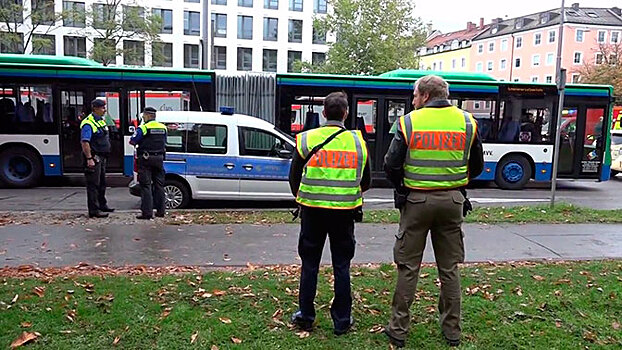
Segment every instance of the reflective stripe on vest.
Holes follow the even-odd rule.
[[[139,126],[142,131],[143,137],[139,143],[138,149],[139,153],[142,152],[151,152],[155,153],[160,152],[165,152],[166,146],[167,127],[162,123],[158,122],[154,120],[151,120]]]
[[[444,108],[426,108],[414,111],[408,115],[400,118],[399,131],[403,133],[408,146],[407,154],[404,165],[404,186],[415,189],[449,189],[464,186],[468,183],[468,162],[470,149],[473,141],[477,126],[470,114],[452,106]]]
[[[92,131],[93,133],[97,133],[99,129],[99,128],[103,128],[107,126],[106,122],[103,118],[97,121],[91,113],[87,118],[83,119],[80,125],[81,130],[84,126],[88,124],[92,127]]]
[[[362,194],[360,186],[364,166],[367,160],[367,151],[362,136],[359,131],[349,131],[339,135],[315,154],[306,164],[303,173],[299,190],[296,198],[297,202],[306,206],[336,209],[351,209],[362,205]],[[324,141],[331,135],[340,129],[328,126],[297,134],[297,149],[302,158],[306,159],[313,148]]]

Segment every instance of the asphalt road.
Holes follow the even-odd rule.
[[[86,200],[86,192],[84,187],[80,187],[82,180],[69,178],[47,184],[41,187],[30,189],[0,189],[0,211],[80,211],[85,210]],[[573,181],[559,181],[557,200],[583,206],[601,209],[615,209],[622,208],[622,178],[618,177],[607,182]],[[518,191],[499,190],[493,184],[483,183],[477,183],[468,193],[475,206],[523,205],[544,204],[548,203],[550,196],[550,184],[546,183],[531,184],[525,189]],[[108,190],[107,197],[110,205],[121,211],[139,210],[139,198],[130,195],[126,187],[128,179],[124,178],[113,178],[108,182],[113,187]],[[191,207],[199,209],[239,209],[286,208],[293,206],[293,202],[203,201],[194,201]],[[375,188],[365,193],[365,207],[370,208],[393,208],[393,194],[391,189],[383,188]]]

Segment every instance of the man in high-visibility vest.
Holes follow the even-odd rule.
[[[166,125],[156,121],[156,109],[151,107],[145,107],[143,114],[144,123],[139,126],[130,140],[130,144],[137,145],[137,156],[138,180],[141,190],[141,214],[136,219],[149,220],[153,218],[153,211],[155,206],[157,217],[164,217],[165,213],[165,196],[164,189],[165,175],[164,164],[167,133],[167,129]]]
[[[96,99],[91,102],[92,113],[83,120],[80,125],[81,133],[81,145],[86,164],[85,169],[85,174],[87,193],[88,216],[91,218],[101,218],[108,217],[109,213],[115,209],[108,207],[105,195],[106,187],[106,172],[107,160],[111,150],[111,146],[108,127],[105,120],[106,106],[106,102],[100,99]]]
[[[308,331],[312,330],[315,317],[314,301],[317,287],[317,277],[323,249],[327,234],[330,240],[331,256],[334,273],[334,283],[335,295],[331,308],[335,335],[347,334],[354,322],[351,315],[352,301],[350,282],[350,263],[355,251],[354,222],[362,219],[362,193],[371,186],[370,165],[366,144],[360,131],[345,130],[344,122],[348,115],[348,105],[347,96],[340,92],[330,93],[325,99],[323,114],[327,120],[324,126],[298,134],[296,139],[297,147],[291,166],[289,176],[290,188],[300,206],[301,216],[301,229],[298,246],[298,251],[302,261],[301,277],[299,292],[299,310],[292,315],[292,322],[302,329]]]
[[[467,185],[470,179],[479,175],[483,168],[483,152],[481,142],[477,135],[477,124],[472,115],[452,105],[448,100],[448,84],[440,77],[431,75],[420,78],[415,84],[413,96],[413,106],[415,110],[399,119],[398,129],[386,154],[384,167],[388,177],[401,194],[407,192],[407,201],[400,210],[401,218],[394,248],[394,260],[397,265],[398,277],[392,303],[392,315],[385,332],[392,344],[398,347],[403,347],[407,336],[410,322],[410,307],[414,299],[419,273],[427,236],[430,231],[441,284],[439,307],[441,329],[445,339],[450,346],[458,346],[460,342],[461,291],[458,264],[464,261],[463,233],[461,228],[465,198],[459,190]]]

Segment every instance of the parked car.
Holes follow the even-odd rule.
[[[611,157],[612,161],[611,166],[611,175],[612,177],[616,175],[622,171],[622,130],[611,130]]]
[[[246,115],[211,112],[163,111],[157,113],[157,120],[168,126],[165,167],[166,172],[165,191],[167,208],[173,209],[186,207],[192,199],[223,200],[294,200],[289,188],[288,177],[292,154],[295,150],[295,140],[277,129],[274,125],[258,118]],[[134,179],[130,184],[130,193],[139,197],[140,193],[135,170]]]

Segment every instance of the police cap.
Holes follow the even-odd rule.
[[[91,106],[96,108],[105,107],[106,103],[104,100],[100,99],[95,99],[91,102]]]
[[[147,107],[145,108],[143,113],[152,114],[154,114],[155,115],[157,111],[155,108],[151,107]]]

